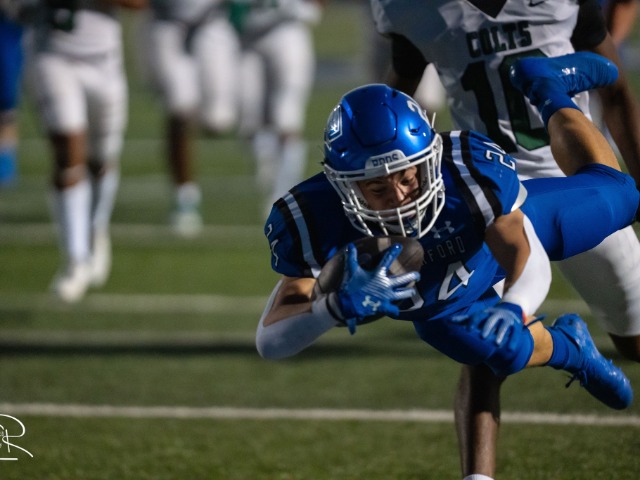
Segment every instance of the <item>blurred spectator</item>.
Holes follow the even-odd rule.
[[[256,171],[257,184],[265,198],[262,214],[266,216],[270,210],[272,203],[305,175],[307,147],[303,137],[307,105],[315,74],[315,52],[311,28],[321,20],[323,0],[283,0],[277,1],[231,0],[231,19],[240,35],[242,47],[241,106],[240,135],[251,142]]]
[[[150,53],[152,82],[160,95],[166,117],[166,153],[170,172],[175,190],[171,221],[176,233],[187,237],[195,235],[201,230],[202,220],[200,210],[201,190],[194,176],[193,130],[196,125],[212,136],[228,133],[237,125],[238,101],[239,42],[236,33],[228,19],[228,13],[222,0],[151,0],[152,14],[149,22],[147,43]]]
[[[75,302],[82,299],[89,287],[100,287],[107,281],[111,267],[110,219],[119,183],[119,161],[127,115],[127,85],[123,69],[121,27],[116,17],[118,7],[137,9],[146,6],[146,0],[50,0],[41,2],[25,33],[25,72],[30,90],[49,138],[53,161],[51,207],[58,230],[63,264],[51,283],[51,290],[64,302]]]

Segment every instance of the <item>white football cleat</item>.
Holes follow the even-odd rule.
[[[86,293],[91,283],[91,272],[90,265],[85,262],[69,263],[63,270],[56,274],[51,285],[51,290],[58,298],[67,303],[75,303],[81,300]]]
[[[202,231],[203,225],[203,221],[198,208],[194,207],[193,208],[179,207],[173,212],[171,220],[172,226],[175,232],[179,235],[186,238],[191,238],[197,236]]]
[[[203,225],[203,221],[200,212],[200,206],[202,197],[200,187],[196,184],[192,182],[187,182],[177,187],[175,194],[175,205],[174,210],[171,216],[171,223],[175,232],[182,237],[191,238],[196,236],[201,232]]]
[[[94,232],[92,256],[90,260],[91,282],[91,286],[98,288],[104,286],[110,274],[112,261],[111,243],[109,235],[107,232]]]

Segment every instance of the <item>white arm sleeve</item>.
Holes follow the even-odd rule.
[[[264,324],[264,319],[270,310],[282,282],[278,282],[269,299],[259,322],[256,334],[256,347],[260,356],[266,359],[281,359],[295,355],[312,344],[316,339],[339,323],[332,315],[327,306],[327,296],[320,297],[313,302],[311,312],[301,313],[266,326]]]
[[[551,283],[551,267],[549,259],[528,217],[524,215],[524,227],[530,247],[531,251],[524,269],[519,277],[503,295],[502,301],[512,303],[519,305],[527,316],[535,314],[537,310],[545,299],[549,291]]]

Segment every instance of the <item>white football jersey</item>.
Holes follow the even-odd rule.
[[[524,56],[557,56],[575,51],[570,40],[579,12],[578,0],[498,0],[489,2],[477,0],[370,0],[377,30],[383,34],[395,33],[404,36],[419,49],[427,61],[435,66],[446,90],[453,120],[457,129],[478,131],[487,135],[518,159],[518,167],[521,178],[563,175],[552,158],[548,144],[548,137],[539,114],[526,98],[511,85],[508,74],[510,65],[517,59]],[[588,112],[588,94],[582,93],[575,100],[584,112]]]

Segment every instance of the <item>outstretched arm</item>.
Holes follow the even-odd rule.
[[[338,289],[333,291],[314,293],[315,279],[283,277],[274,290],[259,323],[256,339],[256,345],[260,355],[266,358],[282,358],[294,355],[310,345],[319,337],[334,326],[347,325],[351,333],[355,332],[356,325],[364,323],[370,318],[379,318],[384,315],[394,315],[398,313],[398,306],[394,303],[410,297],[416,292],[412,284],[419,279],[419,272],[410,272],[398,275],[390,275],[389,268],[400,253],[403,247],[399,244],[394,244],[385,251],[384,255],[376,267],[367,271],[359,264],[356,246],[352,243],[347,246],[344,255],[344,272]]]
[[[328,309],[326,297],[312,302],[313,289],[316,280],[312,278],[296,278],[283,276],[274,289],[262,315],[260,319],[256,335],[256,346],[259,353],[262,357],[270,359],[280,359],[295,355],[312,344],[322,335],[339,324]]]
[[[422,54],[406,37],[395,34],[390,35],[391,43],[392,60],[390,69],[388,73],[386,82],[390,87],[395,88],[411,96],[414,95],[421,81],[427,63]]]

